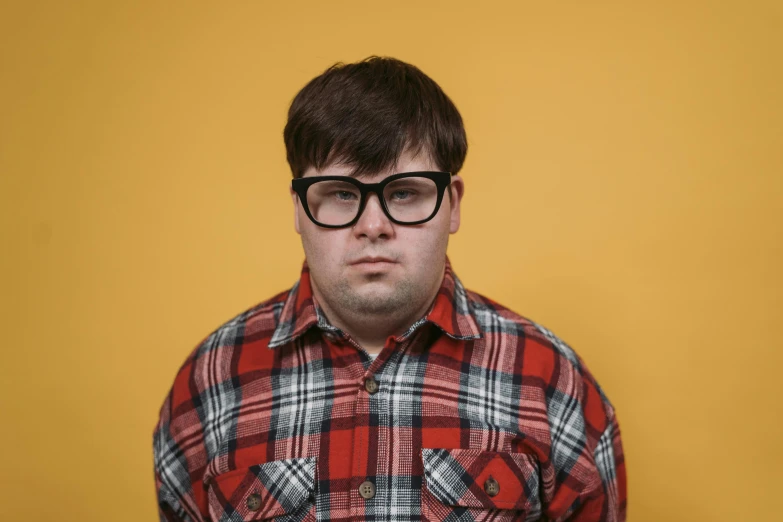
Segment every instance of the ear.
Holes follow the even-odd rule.
[[[294,213],[294,223],[295,229],[298,234],[302,234],[301,233],[299,218],[299,202],[298,195],[293,189],[293,188],[289,186],[289,190],[293,201]]]
[[[451,177],[451,183],[448,188],[451,192],[450,225],[450,234],[454,234],[458,231],[460,224],[460,206],[461,200],[464,194],[464,181],[460,176],[456,175]]]

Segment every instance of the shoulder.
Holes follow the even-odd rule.
[[[612,409],[611,403],[579,353],[566,341],[543,324],[523,315],[488,297],[472,290],[466,290],[468,304],[484,336],[491,339],[499,336],[516,337],[518,346],[525,346],[522,351],[531,351],[525,359],[525,364],[545,365],[549,371],[559,375],[552,375],[551,379],[561,378],[569,380],[576,379],[589,384],[600,396],[608,410]],[[547,362],[551,362],[555,366],[550,366]]]
[[[253,348],[257,346],[265,348],[257,352],[263,357],[273,357],[272,351],[266,349],[266,345],[279,320],[280,313],[290,290],[286,290],[275,295],[242,311],[213,329],[193,347],[177,370],[160,412],[160,419],[174,421],[179,414],[214,406],[225,400],[229,400],[233,387],[232,380],[236,375],[234,362],[241,351],[249,347]],[[203,397],[209,397],[209,401],[203,402]]]
[[[200,340],[188,355],[180,370],[185,367],[205,363],[210,359],[215,360],[209,355],[216,351],[223,351],[236,349],[248,344],[269,339],[274,331],[279,321],[280,313],[290,292],[290,288],[275,295],[246,309],[225,321]]]

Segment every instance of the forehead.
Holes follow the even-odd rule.
[[[434,162],[429,154],[423,151],[415,156],[408,151],[401,155],[396,164],[385,170],[375,173],[360,176],[357,178],[366,181],[376,181],[397,173],[421,171],[434,171],[438,170]],[[303,177],[328,176],[349,176],[354,177],[355,166],[350,164],[341,163],[337,162],[320,170],[311,167],[304,173]]]

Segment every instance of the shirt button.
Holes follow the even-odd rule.
[[[365,387],[366,391],[370,394],[375,394],[378,390],[379,387],[377,381],[372,377],[370,377],[365,380]]]
[[[484,489],[487,494],[491,497],[496,496],[499,492],[499,483],[491,476],[485,481],[484,485]]]
[[[246,502],[248,509],[252,511],[255,511],[259,509],[261,505],[261,498],[259,494],[255,493],[249,495]]]
[[[364,481],[359,487],[359,492],[361,496],[365,499],[370,499],[374,497],[375,493],[375,485],[370,481]]]

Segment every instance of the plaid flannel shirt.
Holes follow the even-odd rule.
[[[622,522],[626,517],[626,473],[616,411],[580,357],[551,331],[485,297],[464,288],[447,259],[442,285],[429,312],[400,336],[390,336],[375,361],[347,334],[330,324],[312,294],[307,263],[293,288],[241,313],[204,338],[183,363],[164,402],[153,434],[154,472],[161,521],[250,521],[270,519],[290,521],[503,521],[562,520]]]

